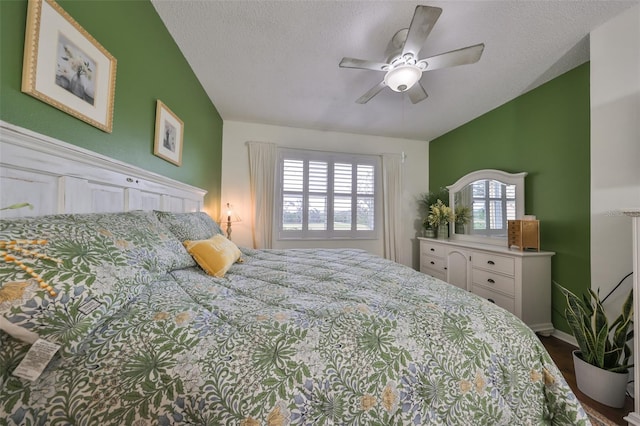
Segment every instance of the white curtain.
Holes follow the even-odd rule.
[[[272,248],[274,199],[275,195],[275,175],[277,164],[277,145],[272,143],[256,142],[247,142],[249,158],[250,174],[250,190],[251,208],[253,212],[252,230],[253,248]]]
[[[391,260],[398,262],[402,261],[402,247],[403,241],[402,224],[403,220],[402,215],[403,172],[403,159],[401,155],[397,154],[383,154],[382,159],[383,222],[384,257]]]

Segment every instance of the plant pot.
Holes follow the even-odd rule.
[[[433,228],[426,228],[423,233],[424,235],[424,237],[431,238],[435,238],[435,232]]]
[[[438,239],[448,239],[449,235],[448,223],[443,225],[439,225],[436,230]]]
[[[577,385],[580,391],[591,398],[605,405],[616,408],[620,408],[624,406],[628,379],[628,373],[619,373],[608,371],[592,365],[586,362],[580,357],[581,352],[577,350],[573,352],[574,367]]]

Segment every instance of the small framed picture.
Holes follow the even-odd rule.
[[[53,0],[29,0],[28,5],[23,64],[22,91],[104,131],[110,133],[112,129],[116,71],[117,60],[66,12]]]
[[[181,167],[182,159],[183,137],[184,125],[182,121],[161,101],[157,99],[156,114],[154,152],[155,155],[175,164]]]

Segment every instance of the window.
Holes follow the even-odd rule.
[[[279,151],[277,189],[276,216],[278,223],[278,235],[279,239],[332,238],[356,238],[371,239],[376,238],[377,228],[376,188],[378,180],[379,157],[303,150],[282,149]]]
[[[515,185],[509,184],[505,184],[499,181],[486,179],[476,181],[471,184],[472,190],[472,201],[473,233],[483,235],[496,235],[505,236],[507,232],[503,224],[507,224],[505,219],[511,220],[515,219],[516,213]]]

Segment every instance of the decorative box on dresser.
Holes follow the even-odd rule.
[[[544,335],[550,335],[554,330],[551,318],[551,257],[556,253],[543,251],[520,251],[502,246],[455,240],[443,240],[427,238],[420,238],[420,271],[474,293],[493,302],[514,314],[521,319],[534,331]]]

